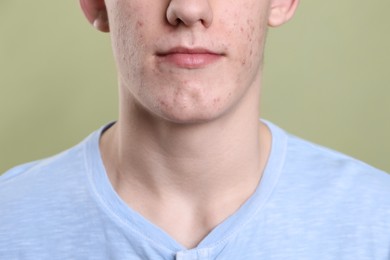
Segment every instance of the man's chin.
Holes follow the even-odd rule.
[[[189,112],[179,111],[175,113],[168,113],[166,112],[161,114],[161,119],[166,121],[167,122],[174,124],[185,126],[186,125],[190,126],[193,125],[197,125],[209,123],[214,121],[217,120],[220,115],[214,111],[212,112],[206,112],[200,113],[199,111]]]

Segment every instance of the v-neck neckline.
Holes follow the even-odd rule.
[[[125,227],[140,239],[148,240],[152,245],[171,252],[201,250],[214,248],[222,245],[224,241],[227,241],[241,230],[264,206],[271,195],[277,183],[282,171],[287,147],[287,136],[285,132],[268,121],[263,120],[270,130],[272,135],[272,142],[270,154],[260,182],[252,196],[232,215],[227,218],[213,229],[195,248],[189,249],[183,246],[162,229],[131,208],[121,199],[112,186],[109,180],[102,161],[99,146],[100,135],[113,124],[110,124],[93,133],[87,140],[84,151],[86,169],[89,177],[93,195],[104,211],[116,222]]]

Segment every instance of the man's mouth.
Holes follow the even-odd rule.
[[[223,53],[219,53],[203,48],[191,48],[179,47],[175,47],[166,51],[158,52],[157,56],[160,62],[165,63],[171,64],[177,67],[187,69],[198,69],[206,67],[211,64],[216,62],[224,56]]]

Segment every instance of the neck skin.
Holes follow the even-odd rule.
[[[210,122],[189,125],[175,124],[152,116],[140,108],[121,86],[121,108],[118,122],[104,133],[101,139],[100,147],[107,174],[114,188],[121,198],[132,208],[161,228],[187,248],[194,247],[216,226],[239,209],[242,204],[253,194],[261,178],[270,150],[271,136],[267,127],[259,121],[259,87],[251,87],[237,105],[225,114]]]

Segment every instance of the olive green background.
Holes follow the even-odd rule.
[[[303,0],[295,18],[288,24],[280,28],[270,30],[266,53],[262,105],[263,116],[294,134],[351,155],[390,173],[390,70],[390,18],[388,14],[390,1],[380,0],[331,0],[325,1]],[[117,117],[117,94],[115,66],[112,58],[108,35],[97,32],[85,21],[77,1],[54,1],[0,0],[0,173],[14,165],[52,155],[77,143],[94,130]]]

